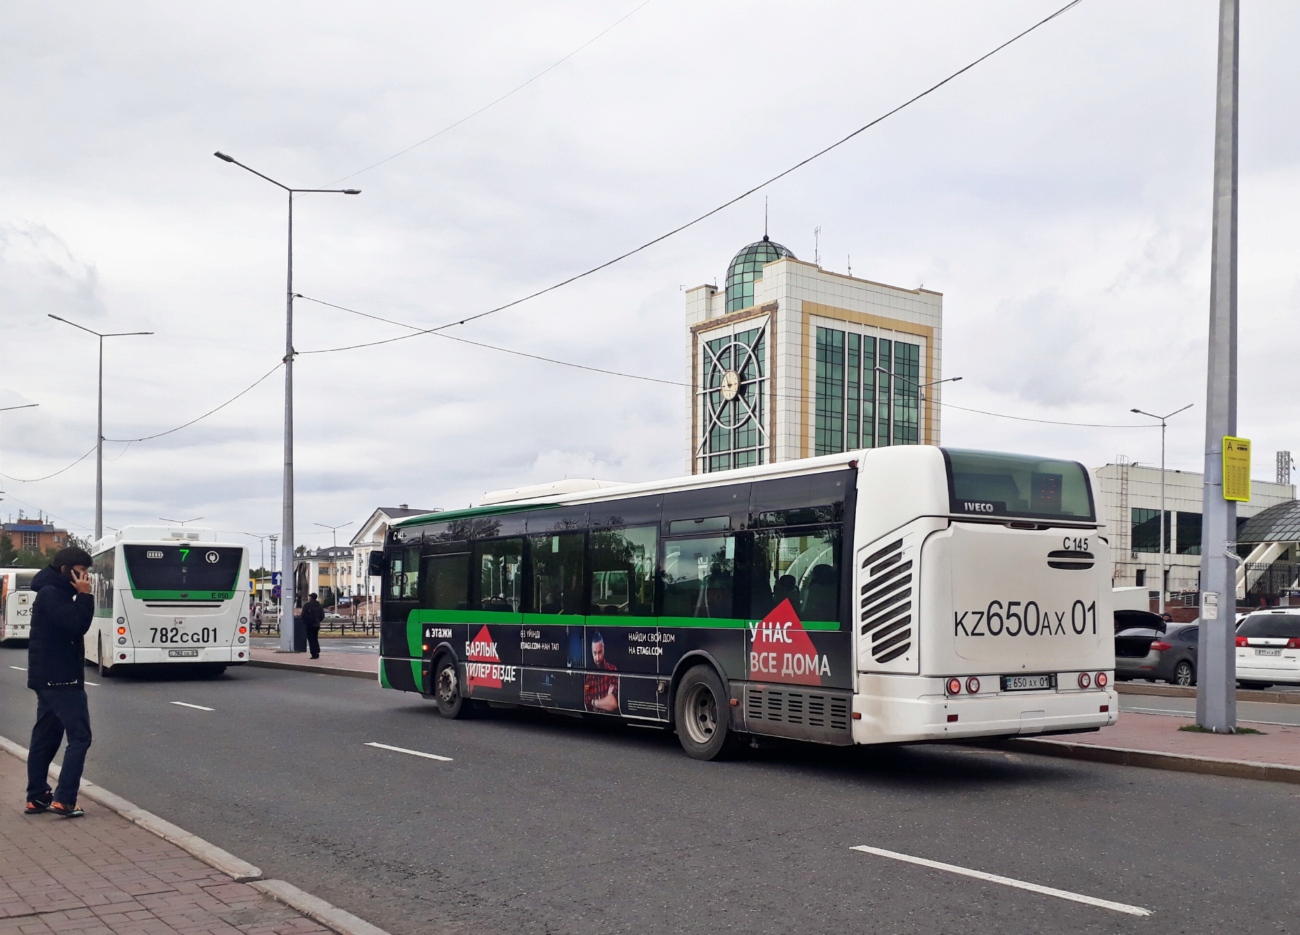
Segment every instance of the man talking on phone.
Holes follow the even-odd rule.
[[[77,801],[84,761],[92,739],[84,680],[84,636],[93,621],[95,606],[89,573],[93,558],[83,549],[71,546],[58,552],[50,566],[40,571],[31,582],[36,595],[31,616],[28,653],[28,686],[37,693],[37,718],[32,733],[28,759],[27,816],[49,812],[70,818],[84,815]],[[49,768],[66,734],[67,741],[57,789],[51,790],[48,781]]]

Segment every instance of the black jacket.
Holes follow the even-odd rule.
[[[325,617],[325,612],[323,607],[318,600],[309,600],[303,605],[301,618],[305,627],[309,628],[319,628]]]
[[[39,571],[32,582],[32,589],[37,592],[31,615],[28,652],[28,687],[35,689],[62,686],[82,687],[84,683],[84,636],[94,619],[95,601],[91,594],[78,594],[71,582],[51,566]]]

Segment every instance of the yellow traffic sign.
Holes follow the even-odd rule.
[[[1251,500],[1250,477],[1250,461],[1251,443],[1248,439],[1229,436],[1224,436],[1222,440],[1223,474],[1223,496],[1225,500],[1244,502]]]

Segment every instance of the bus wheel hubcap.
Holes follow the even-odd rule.
[[[457,693],[457,681],[453,667],[447,666],[440,671],[438,679],[438,693],[440,700],[447,704],[454,703]]]
[[[690,738],[694,743],[707,744],[716,732],[718,724],[718,710],[716,700],[706,685],[695,685],[691,690],[686,703],[686,719],[685,727]]]

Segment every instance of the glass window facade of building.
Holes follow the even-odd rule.
[[[1133,552],[1142,552],[1159,553],[1160,535],[1159,511],[1154,509],[1131,508],[1131,547]],[[1166,552],[1170,551],[1170,512],[1166,510],[1164,516],[1165,534],[1164,539]]]
[[[767,462],[768,435],[766,398],[768,387],[766,326],[702,342],[702,399],[700,404],[704,421],[700,454],[701,470],[708,472],[758,465]]]
[[[785,257],[793,258],[794,254],[787,248],[770,240],[765,236],[763,240],[749,245],[736,254],[729,266],[726,281],[726,311],[730,312],[747,308],[754,304],[754,282],[762,277],[762,268],[766,264]]]
[[[823,327],[817,327],[814,420],[814,454],[823,455],[854,449],[920,443],[920,345]]]

